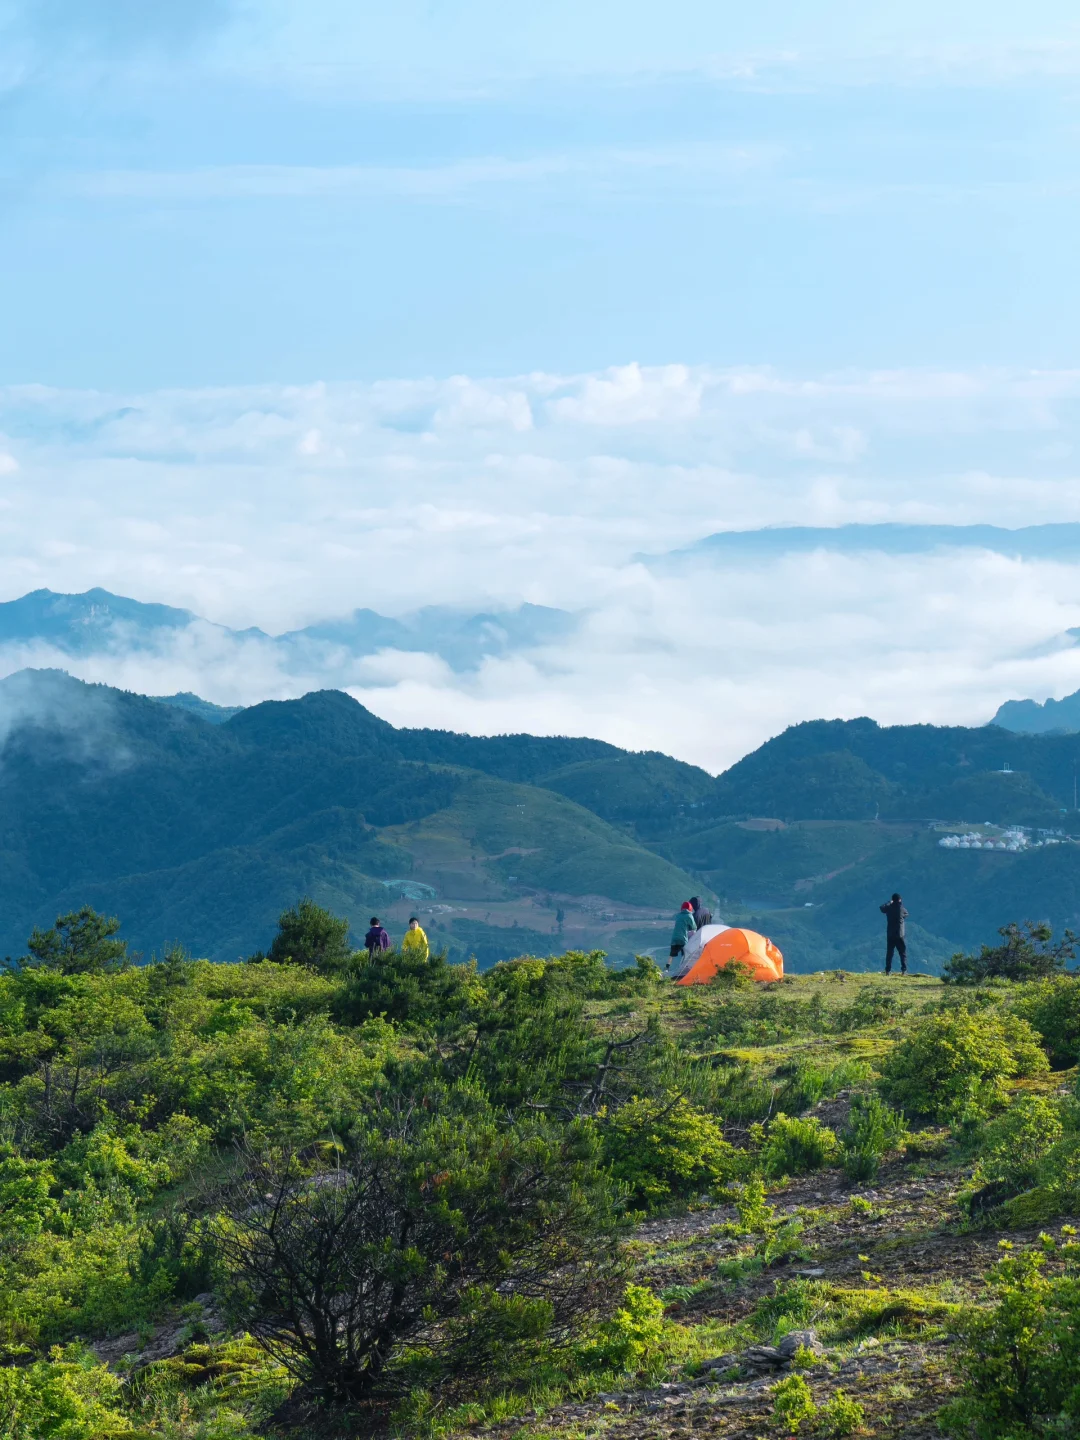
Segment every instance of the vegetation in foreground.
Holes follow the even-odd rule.
[[[1070,948],[1035,930],[1005,930],[1000,946],[953,963],[947,981],[821,973],[762,987],[729,972],[707,987],[672,987],[648,961],[614,972],[599,953],[507,962],[482,975],[471,966],[350,952],[345,925],[306,902],[285,914],[268,955],[225,966],[170,952],[150,965],[130,965],[116,924],[84,909],[35,934],[0,979],[0,1433],[4,1440],[227,1440],[379,1435],[760,1435],[943,1434],[987,1440],[1069,1435],[1079,1426],[1080,1267],[1075,1221],[1080,1210],[1080,980],[1065,970]]]

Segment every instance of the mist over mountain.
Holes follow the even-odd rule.
[[[740,531],[723,531],[704,537],[685,549],[672,552],[674,559],[692,555],[722,559],[805,554],[819,549],[840,554],[882,553],[888,555],[921,555],[946,550],[981,550],[1020,560],[1062,560],[1074,563],[1080,560],[1080,523],[1058,523],[1012,528],[983,524],[955,525],[948,524],[852,523],[829,527],[779,526]]]
[[[208,631],[221,643],[254,644],[268,651],[285,670],[306,673],[313,668],[331,669],[349,657],[365,657],[384,649],[435,654],[456,672],[474,669],[487,657],[556,642],[573,632],[578,618],[566,612],[527,603],[506,611],[471,613],[445,606],[427,606],[396,619],[365,609],[273,637],[257,627],[236,630],[204,619],[189,610],[139,601],[94,588],[80,594],[59,594],[44,588],[0,605],[0,646],[24,647],[45,646],[70,657],[121,655],[125,652],[158,649],[178,642],[186,631]]]

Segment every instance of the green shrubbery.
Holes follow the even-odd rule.
[[[1015,1193],[1025,1190],[1036,1183],[1047,1156],[1063,1137],[1065,1129],[1060,1101],[1053,1098],[1029,1095],[1019,1097],[1001,1114],[982,1127],[976,1139],[978,1157],[974,1179],[981,1184],[998,1184]]]
[[[847,1125],[841,1136],[842,1155],[845,1174],[854,1183],[865,1183],[875,1179],[882,1158],[890,1151],[898,1147],[905,1133],[905,1127],[901,1116],[884,1104],[876,1094],[858,1094],[853,1097]]]
[[[765,1175],[774,1178],[797,1175],[814,1171],[834,1162],[838,1155],[839,1145],[835,1133],[815,1118],[789,1117],[780,1112],[769,1125],[760,1154],[760,1162]]]
[[[647,966],[614,975],[598,952],[505,962],[488,971],[389,952],[371,957],[349,951],[345,924],[305,901],[283,917],[271,956],[231,967],[191,960],[176,948],[145,968],[129,963],[112,923],[83,910],[34,935],[32,953],[0,974],[0,1350],[0,1440],[238,1439],[267,1433],[263,1420],[290,1390],[296,1414],[326,1402],[406,1417],[435,1431],[502,1419],[550,1396],[594,1393],[626,1375],[657,1380],[716,1340],[719,1323],[677,1324],[648,1287],[627,1282],[645,1249],[621,1245],[629,1210],[669,1210],[704,1197],[733,1199],[739,1218],[717,1229],[732,1247],[694,1286],[722,1285],[808,1255],[815,1218],[776,1214],[765,1184],[842,1162],[852,1181],[867,1180],[905,1135],[899,1110],[961,1123],[976,1182],[1050,1213],[1080,1193],[1080,1137],[1071,1103],[1026,1094],[1005,1108],[1015,1078],[1046,1069],[1040,1036],[1060,1055],[1076,1040],[1074,980],[1055,978],[1019,996],[999,990],[966,995],[916,1021],[885,1062],[879,1094],[870,1067],[885,1046],[851,1039],[760,1053],[688,1044],[687,1025],[751,1042],[811,1031],[823,1035],[900,1021],[899,1005],[870,984],[841,1012],[735,980],[689,994],[659,987]],[[914,1292],[837,1289],[800,1277],[762,1298],[746,1321],[750,1333],[774,1337],[827,1313],[830,1340],[940,1321],[947,1307]],[[149,1333],[174,1328],[176,1353],[123,1383],[72,1341]],[[798,1418],[799,1386],[784,1384],[777,1417],[819,1435],[842,1436],[860,1423],[860,1408],[841,1394]],[[802,1112],[823,1098],[856,1089],[841,1135]],[[234,1338],[190,1329],[218,1309]],[[652,1252],[643,1273],[662,1276],[668,1257]]]
[[[996,1016],[959,1007],[944,1010],[920,1021],[884,1063],[881,1086],[885,1097],[907,1114],[942,1121],[983,1118],[1004,1103],[1009,1079],[1046,1072],[1049,1062],[1030,1023],[1014,1015]]]
[[[138,1440],[122,1402],[122,1380],[90,1356],[76,1349],[69,1349],[26,1367],[0,1367],[0,1435],[5,1440],[100,1440],[127,1435]]]
[[[614,1111],[603,1127],[605,1148],[614,1178],[628,1187],[633,1204],[651,1209],[676,1199],[713,1193],[743,1169],[740,1153],[725,1140],[718,1121],[680,1096],[664,1099],[634,1098]]]
[[[1080,1279],[1076,1267],[1077,1244],[1070,1239],[1058,1249],[1047,1236],[1047,1250],[1066,1262],[1064,1273],[1046,1274],[1046,1254],[1029,1252],[1005,1257],[990,1276],[991,1306],[968,1309],[961,1323],[963,1395],[943,1412],[946,1431],[963,1440],[974,1434],[981,1440],[1029,1440],[1075,1434],[1080,1422]]]
[[[1080,976],[1057,976],[1027,988],[1014,1004],[1015,1012],[1030,1023],[1042,1038],[1050,1052],[1053,1063],[1062,1066],[1075,1064],[1080,1055]]]

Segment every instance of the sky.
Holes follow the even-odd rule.
[[[588,614],[580,639],[559,655],[508,658],[466,681],[425,657],[384,654],[353,691],[394,721],[587,733],[668,750],[718,769],[789,722],[825,713],[981,723],[1009,696],[1063,694],[1080,686],[1080,668],[1061,635],[1080,623],[1073,568],[979,556],[793,559],[771,574],[661,573],[639,560],[722,529],[871,520],[1017,524],[1080,519],[1077,436],[1080,311],[1074,238],[1080,228],[1080,20],[1066,3],[897,3],[550,0],[544,7],[482,0],[403,0],[393,6],[326,0],[0,0],[0,600],[41,585],[68,592],[92,586],[187,606],[221,623],[283,629],[365,605],[395,615],[431,603],[473,608],[532,600]],[[191,688],[223,700],[257,700],[297,682],[196,650],[143,675],[121,654],[104,678]]]

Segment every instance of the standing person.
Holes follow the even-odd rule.
[[[905,927],[905,920],[909,915],[904,907],[900,894],[894,892],[890,900],[879,907],[881,912],[887,917],[887,951],[884,974],[890,975],[894,950],[899,954],[902,975],[907,975]]]
[[[669,959],[665,968],[670,969],[671,961],[677,957],[682,958],[685,954],[686,943],[690,935],[694,933],[696,929],[691,902],[687,901],[683,903],[675,918],[674,926],[671,938]]]
[[[695,896],[690,899],[691,908],[695,924],[695,928],[699,931],[712,922],[711,912],[703,908],[700,898]]]
[[[404,957],[423,962],[429,958],[429,946],[428,939],[416,916],[409,919],[409,924],[402,943],[402,952]]]
[[[370,927],[365,936],[365,944],[370,958],[374,957],[376,951],[382,952],[390,949],[390,941],[388,933],[381,925],[377,916],[372,916],[370,922]]]

